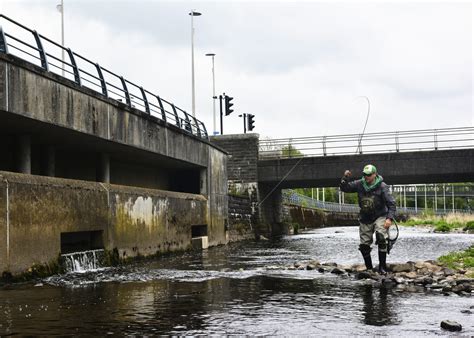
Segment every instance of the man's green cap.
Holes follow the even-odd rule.
[[[377,172],[377,170],[375,166],[370,164],[369,164],[365,166],[363,170],[363,174],[366,175],[370,175]]]

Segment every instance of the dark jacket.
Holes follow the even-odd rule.
[[[343,177],[341,180],[340,187],[341,191],[349,193],[357,192],[359,205],[361,207],[360,216],[360,222],[366,224],[374,222],[378,217],[384,217],[394,219],[396,211],[396,204],[394,199],[390,193],[388,185],[383,182],[383,178],[379,176],[381,179],[378,185],[367,191],[362,182],[363,178],[359,179],[360,180],[349,181],[347,177]],[[366,206],[370,204],[370,208]]]

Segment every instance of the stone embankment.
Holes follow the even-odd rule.
[[[342,265],[335,263],[321,263],[315,259],[307,263],[297,262],[287,269],[312,270],[317,270],[322,273],[332,273],[338,275],[351,277],[357,280],[366,280],[385,285],[391,285],[408,291],[412,291],[414,287],[422,287],[427,290],[439,292],[446,294],[454,293],[467,296],[471,295],[474,289],[474,278],[470,278],[474,273],[474,269],[464,270],[454,270],[441,265],[436,261],[431,260],[427,261],[410,262],[397,264],[387,264],[390,271],[385,276],[373,271],[366,270],[364,265]]]

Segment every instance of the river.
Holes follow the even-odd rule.
[[[440,327],[440,322],[447,319],[456,321],[463,325],[462,335],[474,336],[474,314],[461,313],[474,304],[472,297],[453,294],[449,296],[415,287],[408,291],[393,287],[385,287],[365,281],[357,281],[351,277],[306,270],[288,270],[287,267],[298,261],[306,262],[312,259],[343,264],[362,262],[359,251],[357,227],[332,227],[312,230],[275,241],[241,242],[202,251],[168,255],[159,259],[141,261],[126,266],[100,269],[82,273],[70,273],[30,283],[3,286],[0,290],[0,335],[156,335],[160,334],[183,335],[366,335],[448,335]],[[388,258],[389,263],[434,259],[447,252],[465,249],[473,243],[471,234],[433,234],[426,229],[401,227],[400,237]],[[375,249],[371,255],[377,263]]]

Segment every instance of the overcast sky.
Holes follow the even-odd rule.
[[[250,113],[255,114],[255,131],[263,137],[293,137],[361,133],[367,113],[367,101],[362,96],[370,98],[371,110],[366,132],[473,126],[473,6],[471,2],[367,2],[355,1],[340,3],[308,1],[222,1],[209,2],[187,1],[107,1],[65,0],[65,46],[172,102],[191,114],[191,34],[189,10],[194,9],[204,14],[194,20],[195,34],[196,117],[204,122],[211,135],[213,130],[211,58],[204,56],[210,52],[216,53],[216,94],[224,92],[234,97],[234,113],[224,119],[224,134],[243,132],[243,123],[237,114]],[[0,0],[0,12],[56,41],[61,41],[60,15],[55,6],[61,0]]]

